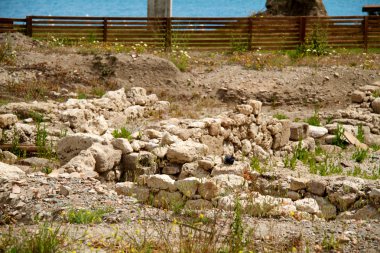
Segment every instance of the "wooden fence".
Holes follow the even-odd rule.
[[[24,19],[18,19],[0,18],[0,32],[21,32],[29,36],[40,39],[46,39],[52,36],[72,40],[95,40],[107,42],[121,42],[132,45],[141,41],[152,47],[161,47],[170,48],[174,46],[191,49],[224,50],[233,48],[260,49],[294,49],[310,37],[311,32],[319,30],[331,47],[360,48],[380,48],[380,16],[345,16],[323,17],[261,17],[239,18],[142,18],[120,17],[63,17],[41,16],[29,16]]]

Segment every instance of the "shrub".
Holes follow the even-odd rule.
[[[314,25],[310,34],[306,37],[305,42],[304,44],[300,45],[297,49],[295,54],[294,57],[300,57],[313,55],[316,56],[320,56],[328,54],[328,49],[327,34],[326,29],[325,29],[319,24],[315,24],[317,25]]]
[[[191,57],[186,50],[180,49],[179,50],[178,45],[170,54],[170,59],[173,63],[181,72],[185,72],[188,69],[189,61],[191,58]]]

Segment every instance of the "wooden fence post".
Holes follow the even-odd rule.
[[[300,45],[304,44],[305,43],[306,31],[306,17],[299,17],[299,34],[300,38],[299,36]]]
[[[248,39],[248,50],[251,51],[252,49],[252,44],[253,28],[253,19],[251,16],[249,19],[249,26],[248,30],[249,28],[248,34],[249,38]]]
[[[108,18],[103,18],[103,42],[107,42],[108,38]]]
[[[363,38],[364,48],[367,53],[368,49],[368,16],[365,16],[363,22]]]
[[[26,19],[26,35],[32,37],[33,35],[33,20],[31,16],[27,16]]]
[[[170,51],[171,50],[172,42],[172,31],[171,18],[169,17],[166,18],[165,35],[165,49],[166,51]]]

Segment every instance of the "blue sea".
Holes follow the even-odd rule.
[[[12,17],[23,18],[29,15],[76,16],[101,16],[144,17],[147,15],[147,0],[0,0],[0,17]],[[235,17],[246,16],[252,13],[265,10],[265,0],[173,0],[173,8],[172,12],[174,17]],[[370,4],[380,4],[380,0],[324,0],[327,11],[330,16],[336,16],[365,15],[362,11],[362,6]]]

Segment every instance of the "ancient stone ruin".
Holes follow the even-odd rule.
[[[310,126],[306,123],[292,122],[287,119],[279,120],[261,113],[262,102],[251,99],[231,110],[215,117],[196,120],[184,119],[172,119],[162,120],[140,128],[126,137],[115,137],[112,133],[129,121],[137,120],[155,112],[165,113],[170,109],[170,102],[159,101],[156,95],[147,95],[145,89],[136,87],[129,90],[122,89],[108,92],[100,99],[71,99],[63,103],[54,102],[38,103],[11,103],[1,108],[0,122],[3,138],[11,141],[15,135],[19,136],[20,143],[33,143],[37,133],[31,118],[19,119],[17,115],[30,115],[30,111],[44,115],[47,130],[52,137],[51,141],[57,144],[57,153],[60,163],[47,177],[52,178],[91,178],[106,182],[115,182],[117,194],[131,196],[144,203],[149,203],[156,207],[171,208],[176,205],[195,210],[217,208],[225,210],[233,210],[236,198],[240,199],[246,213],[256,216],[265,211],[265,215],[296,217],[304,219],[313,219],[317,217],[326,219],[345,218],[379,218],[378,208],[380,204],[380,182],[340,176],[324,178],[316,175],[284,174],[275,171],[259,172],[253,169],[252,160],[266,163],[271,162],[270,167],[286,170],[281,161],[301,145],[304,150],[313,151],[318,143],[328,150],[335,149],[329,144],[337,122],[344,123],[348,133],[351,129],[347,124],[359,119],[366,128],[368,143],[379,140],[379,121],[378,98],[374,98],[370,91],[379,88],[375,83],[373,87],[366,87],[352,94],[355,110],[367,110],[366,116],[355,117],[356,113],[336,112],[341,116],[334,120],[330,126],[320,127]],[[1,170],[0,181],[5,182],[3,192],[9,190],[6,183],[13,180],[20,180],[25,177],[25,173],[13,164],[16,160],[10,152],[3,150],[1,154],[5,163],[0,163]],[[226,155],[233,156],[235,161],[227,165],[224,160]],[[9,197],[5,193],[4,202]]]

